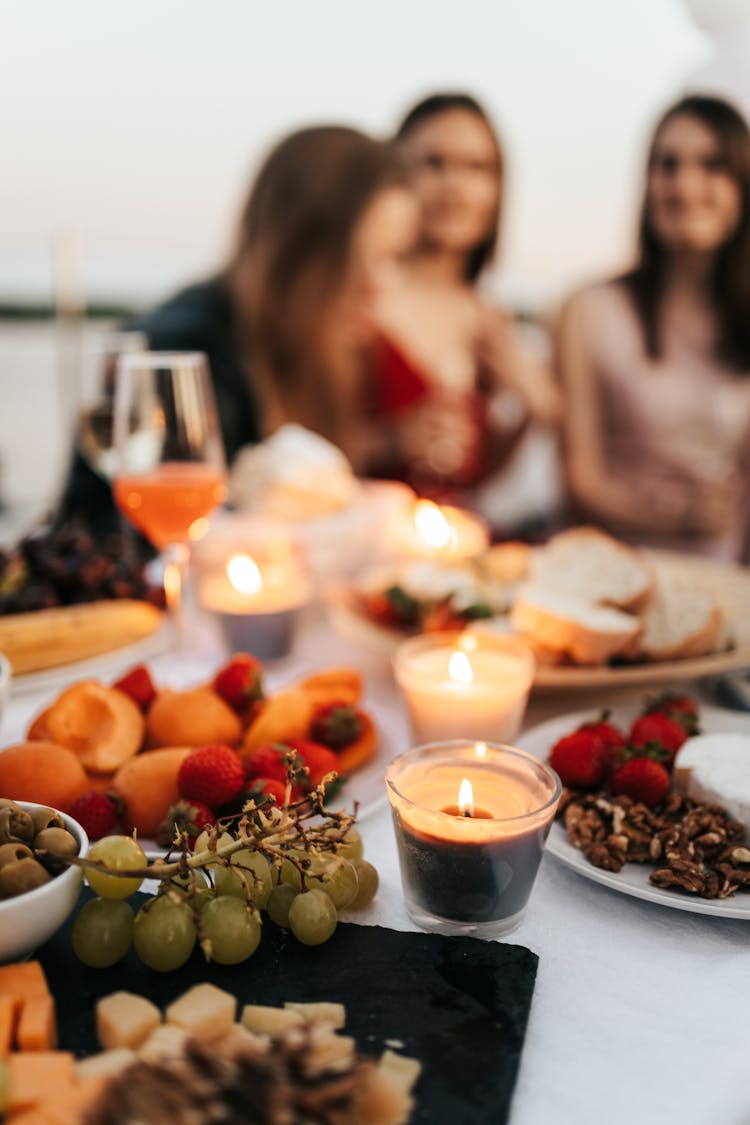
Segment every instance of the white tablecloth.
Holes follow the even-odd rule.
[[[510,1125],[750,1125],[750,1067],[745,1036],[750,1034],[750,927],[743,921],[715,919],[642,902],[582,879],[548,855],[543,861],[525,919],[509,941],[526,946],[539,956],[538,975]],[[368,702],[376,716],[379,702],[393,712],[397,697],[387,661],[348,644],[330,630],[319,614],[311,612],[299,634],[292,656],[268,668],[268,683],[274,688],[318,667],[347,664],[360,668],[366,676]],[[377,899],[356,921],[405,930],[415,929],[404,908],[389,809],[384,806],[365,818],[361,827],[367,856],[375,862],[382,879]],[[203,623],[191,650],[177,655],[165,653],[150,662],[158,683],[190,684],[212,673],[227,653],[213,626]],[[27,723],[51,694],[15,694],[2,723],[3,745],[21,737]],[[532,700],[526,727],[560,710],[578,708],[579,699],[566,703]]]

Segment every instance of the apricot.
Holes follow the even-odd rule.
[[[111,789],[124,803],[123,827],[128,833],[135,829],[144,837],[155,837],[159,827],[165,819],[170,806],[179,799],[177,780],[178,770],[185,759],[192,752],[192,748],[167,747],[143,753],[130,759],[117,771],[112,780]]]
[[[166,690],[161,691],[150,707],[146,722],[146,745],[150,747],[179,746],[196,747],[213,743],[235,744],[240,738],[242,731],[241,721],[234,711],[207,685],[180,691]]]
[[[361,733],[358,739],[346,746],[340,751],[336,752],[337,764],[337,770],[340,775],[346,775],[363,766],[372,759],[376,752],[378,739],[376,727],[369,715],[359,709],[357,713],[361,726]]]
[[[294,688],[279,692],[266,701],[256,718],[252,721],[245,734],[239,753],[244,763],[253,751],[263,745],[306,737],[318,703],[313,695],[299,688]]]
[[[331,668],[314,674],[301,681],[298,686],[315,698],[317,705],[337,701],[355,704],[360,700],[363,692],[363,682],[361,673],[357,670],[352,668]]]
[[[47,725],[47,719],[51,708],[46,708],[33,720],[27,732],[27,740],[32,741],[38,740],[47,741],[52,741]]]
[[[140,710],[130,697],[118,690],[92,680],[78,682],[63,692],[44,715],[44,728],[54,742],[68,747],[78,755],[84,768],[94,773],[110,773],[138,751],[143,741],[144,721]]]
[[[45,741],[33,741],[8,747],[0,753],[0,793],[16,800],[32,801],[64,811],[68,810],[75,800],[89,788],[89,781],[79,757],[69,748]]]

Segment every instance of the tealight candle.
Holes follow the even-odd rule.
[[[410,750],[393,760],[386,770],[386,783],[392,810],[406,906],[410,915],[422,928],[450,934],[471,934],[482,937],[499,937],[512,931],[521,922],[562,789],[558,776],[551,769],[526,752],[498,744],[462,740],[430,744]]]
[[[203,608],[218,615],[228,643],[235,650],[250,651],[262,659],[273,659],[285,655],[290,649],[297,611],[309,598],[308,583],[301,568],[289,553],[259,561],[243,551],[230,556],[221,572],[205,573],[199,580],[199,599]]]
[[[427,499],[416,500],[410,511],[400,515],[392,530],[392,545],[397,554],[451,561],[457,561],[475,556],[487,548],[489,541],[487,526],[478,515],[453,506],[440,506]]]
[[[531,651],[518,638],[477,631],[473,632],[433,633],[409,639],[399,646],[394,659],[394,673],[405,699],[413,737],[417,743],[452,738],[475,738],[503,742],[515,737],[521,725],[534,673],[535,663]]]

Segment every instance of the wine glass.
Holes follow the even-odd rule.
[[[197,538],[205,524],[205,518],[226,496],[226,469],[222,442],[206,356],[200,353],[143,353],[121,355],[116,371],[113,428],[117,467],[114,478],[114,498],[122,513],[153,543],[163,557],[166,604],[181,639],[185,639],[183,591],[191,538]]]

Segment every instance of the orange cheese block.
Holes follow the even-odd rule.
[[[71,1087],[75,1086],[74,1057],[71,1052],[45,1051],[11,1053],[7,1059],[9,1078],[9,1091],[8,1112],[11,1113],[37,1105],[42,1100],[61,1101],[69,1095]]]
[[[16,1003],[12,997],[8,996],[0,996],[0,1057],[4,1056],[10,1051],[13,1040],[15,1021],[15,1013]]]
[[[61,1086],[51,1098],[45,1093],[41,1101],[18,1114],[14,1114],[8,1121],[8,1125],[73,1125],[84,1120],[86,1112],[103,1090],[106,1080],[92,1079],[84,1082],[78,1081],[68,1087]]]
[[[41,997],[49,997],[50,993],[46,979],[41,964],[37,961],[28,961],[0,966],[0,997],[9,997],[12,1001],[17,1015],[26,1000]]]
[[[57,1038],[54,1001],[52,996],[38,996],[26,999],[22,1005],[16,1033],[16,1043],[19,1050],[26,1051],[53,1051],[57,1045]]]

